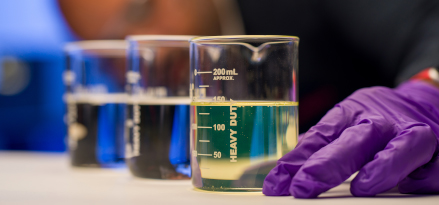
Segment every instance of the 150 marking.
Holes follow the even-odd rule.
[[[225,96],[214,96],[213,99],[215,101],[225,101]]]

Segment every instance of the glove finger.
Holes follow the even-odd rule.
[[[313,154],[300,169],[293,178],[289,190],[290,194],[297,198],[312,198],[316,197],[321,193],[326,191],[340,184],[357,171],[368,162],[372,160],[374,156],[378,151],[382,150],[391,139],[396,134],[392,126],[388,125],[385,119],[378,117],[370,117],[372,118],[362,120],[356,125],[345,130],[337,140]]]
[[[317,125],[313,126],[309,131],[301,135],[298,145],[290,152],[278,160],[276,167],[272,169],[264,180],[263,189],[263,193],[266,195],[271,196],[290,195],[288,189],[293,176],[311,155],[337,138],[340,134],[352,121],[353,116],[354,116],[350,110],[337,105],[326,114]]]
[[[417,124],[419,125],[414,125],[404,130],[396,137],[389,142],[385,148],[385,149],[377,153],[372,161],[366,164],[351,183],[351,193],[355,196],[373,196],[391,189],[414,170],[430,161],[437,147],[437,139],[429,126],[424,124]]]
[[[439,158],[437,155],[434,159],[425,165],[419,168],[413,172],[407,177],[400,182],[398,187],[400,192],[406,194],[439,194]]]

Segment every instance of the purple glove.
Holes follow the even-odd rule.
[[[439,89],[425,82],[417,81],[403,84],[395,89],[380,87],[367,88],[359,90],[338,104],[323,117],[320,122],[303,135],[296,148],[277,161],[277,165],[267,176],[263,185],[263,193],[270,196],[287,195],[292,195],[297,198],[313,198],[326,191],[340,184],[357,171],[360,171],[351,184],[351,193],[355,196],[372,196],[386,191],[398,185],[400,193],[415,193],[428,194],[439,193],[439,160],[438,156],[439,116]]]

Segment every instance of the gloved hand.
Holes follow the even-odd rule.
[[[380,87],[365,88],[357,91],[333,108],[322,118],[320,122],[303,135],[295,149],[278,160],[277,165],[266,177],[263,187],[263,193],[270,196],[287,195],[292,195],[297,198],[312,198],[340,184],[357,171],[360,171],[351,184],[351,193],[355,196],[372,196],[386,191],[398,185],[400,193],[419,193],[426,194],[439,193],[439,160],[438,156],[439,116],[439,88],[422,81],[406,82],[395,89]]]

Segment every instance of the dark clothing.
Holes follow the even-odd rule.
[[[299,88],[300,132],[304,132],[321,118],[327,110],[359,88],[380,85],[391,87],[405,80],[425,68],[433,66],[439,66],[439,0],[433,0],[272,0],[268,1],[238,0],[247,34],[284,35],[294,35],[300,37],[299,56]]]

